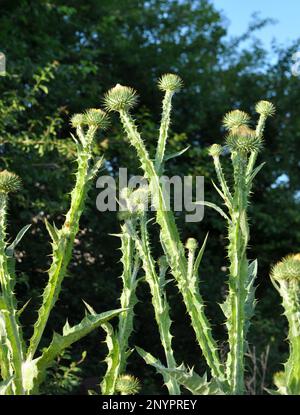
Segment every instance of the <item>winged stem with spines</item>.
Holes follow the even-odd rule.
[[[136,229],[136,219],[127,217],[121,228],[121,234],[119,236],[121,240],[121,261],[123,268],[121,277],[122,281],[122,291],[120,299],[121,308],[126,310],[119,315],[118,326],[116,330],[107,322],[103,327],[106,332],[106,342],[108,349],[108,353],[105,360],[107,365],[106,372],[101,383],[101,391],[103,395],[113,395],[117,393],[117,389],[118,379],[126,375],[127,360],[132,351],[129,346],[129,338],[133,331],[134,309],[137,302],[136,289],[139,282],[138,276],[138,272],[140,268],[140,260],[135,247],[134,241],[131,234],[128,230],[128,228]]]
[[[210,324],[204,312],[204,304],[198,288],[198,284],[190,284],[187,277],[188,273],[188,263],[185,253],[184,245],[182,244],[172,211],[168,210],[167,202],[164,197],[162,186],[160,182],[160,175],[164,158],[164,152],[169,124],[169,118],[171,107],[171,96],[170,91],[174,92],[180,87],[181,81],[179,77],[170,74],[165,76],[160,80],[159,87],[165,91],[165,97],[162,120],[160,131],[159,144],[156,155],[156,160],[155,165],[151,159],[130,112],[136,101],[136,92],[131,88],[118,85],[108,92],[105,97],[106,108],[111,111],[115,111],[119,113],[120,119],[130,143],[135,147],[146,179],[148,180],[153,203],[156,213],[156,220],[160,227],[160,231],[162,245],[173,275],[176,281],[191,319],[194,330],[199,344],[213,375],[222,382],[225,380],[225,372],[218,353],[218,348],[216,343],[212,336]]]
[[[14,286],[16,282],[16,275],[14,269],[14,249],[30,226],[24,227],[10,246],[6,241],[6,218],[8,194],[19,189],[20,181],[18,177],[12,173],[4,171],[0,172],[0,282],[1,286],[0,305],[0,338],[1,376],[4,381],[0,384],[1,394],[27,394],[38,393],[39,384],[44,380],[47,368],[53,363],[55,358],[67,347],[121,312],[121,309],[100,314],[88,315],[78,324],[72,327],[68,323],[64,326],[62,335],[54,333],[53,339],[49,346],[37,358],[35,356],[51,311],[56,302],[71,258],[74,240],[79,228],[79,221],[82,214],[90,183],[102,164],[102,159],[96,161],[93,155],[93,142],[98,128],[104,128],[107,124],[107,116],[102,110],[92,109],[83,114],[77,114],[72,119],[72,123],[77,129],[78,140],[74,137],[77,147],[77,161],[78,165],[75,186],[71,193],[71,204],[63,225],[60,230],[46,222],[47,228],[52,240],[52,261],[48,274],[48,282],[44,290],[42,302],[28,348],[22,338],[22,330],[18,320],[19,313],[14,293]]]
[[[260,101],[255,108],[260,115],[256,131],[249,127],[250,117],[244,112],[237,110],[229,112],[224,118],[224,125],[228,132],[226,139],[226,144],[231,153],[231,159],[233,170],[233,188],[231,192],[227,184],[220,160],[223,149],[219,144],[213,144],[208,151],[213,158],[220,188],[214,185],[228,210],[228,215],[217,206],[210,203],[203,202],[218,211],[227,220],[229,245],[227,250],[229,262],[228,294],[226,300],[221,306],[225,316],[228,333],[229,350],[226,365],[226,376],[231,394],[244,394],[244,381],[246,342],[246,337],[251,318],[254,312],[255,303],[254,294],[254,282],[257,272],[257,261],[250,263],[247,257],[247,250],[249,238],[249,230],[247,212],[252,185],[254,178],[263,165],[254,168],[257,156],[262,147],[263,141],[263,131],[267,117],[274,114],[274,108],[272,104],[266,101]]]

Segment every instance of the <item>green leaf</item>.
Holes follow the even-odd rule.
[[[50,236],[53,242],[53,243],[57,243],[59,238],[58,232],[59,232],[55,225],[52,226],[48,221],[49,220],[45,219],[45,225]]]
[[[117,309],[98,314],[85,316],[83,320],[78,324],[72,327],[70,327],[68,323],[64,326],[62,335],[55,333],[49,347],[44,350],[42,356],[34,360],[27,360],[23,365],[23,374],[26,390],[30,393],[34,393],[39,385],[44,380],[46,373],[46,369],[53,364],[55,358],[65,349],[71,346],[72,344],[88,334],[125,310],[123,309]]]
[[[198,273],[198,270],[204,253],[208,237],[208,232],[205,238],[201,248],[198,253],[197,257],[194,264],[194,269],[193,271],[195,275]]]
[[[26,308],[30,302],[31,301],[31,297],[17,312],[17,316],[19,317],[23,312]]]
[[[194,203],[209,207],[214,209],[215,210],[222,216],[230,223],[231,221],[225,212],[219,207],[215,204],[210,202],[204,201],[198,201]]]
[[[253,170],[252,174],[248,177],[247,178],[247,184],[251,184],[256,176],[266,163],[264,162],[262,163]]]
[[[117,379],[119,375],[121,361],[120,360],[120,346],[119,342],[118,337],[114,331],[110,323],[106,323],[102,325],[107,334],[105,342],[106,342],[108,349],[108,354],[105,359],[107,365],[107,369],[105,375],[101,384],[102,395],[111,395],[115,394],[115,388]]]
[[[167,161],[178,157],[185,153],[190,147],[191,146],[187,146],[187,147],[177,152],[169,154],[164,157],[164,161]]]
[[[14,253],[15,248],[17,245],[21,240],[25,234],[31,226],[31,224],[24,226],[19,232],[16,237],[12,244],[9,245],[6,249],[6,254],[11,257],[15,254]]]
[[[146,363],[154,367],[157,371],[159,373],[164,376],[168,375],[171,377],[188,390],[194,395],[223,395],[224,393],[221,388],[219,383],[214,378],[208,383],[206,374],[202,377],[197,374],[191,369],[187,369],[183,364],[178,367],[174,369],[169,369],[163,366],[161,362],[149,353],[139,347],[135,347],[140,356],[144,359]]]

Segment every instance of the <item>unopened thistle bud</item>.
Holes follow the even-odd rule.
[[[7,194],[11,192],[15,192],[21,188],[21,179],[15,174],[7,171],[7,170],[3,170],[5,171],[0,172],[0,193],[4,193]]]
[[[104,99],[105,106],[108,111],[115,111],[128,110],[135,106],[137,102],[138,97],[136,91],[132,88],[118,84],[111,89],[105,94]]]
[[[85,118],[84,114],[77,113],[72,116],[70,122],[73,128],[75,128],[82,127],[85,123]]]
[[[224,116],[223,122],[223,126],[229,131],[231,131],[242,126],[246,126],[249,124],[250,120],[250,116],[245,112],[238,110],[234,110],[229,112]]]
[[[253,151],[259,152],[263,145],[263,141],[262,137],[257,136],[255,131],[244,125],[231,131],[226,138],[226,143],[232,152],[233,151],[245,153],[249,153]]]
[[[124,374],[119,376],[116,383],[116,391],[121,394],[124,395],[134,395],[136,394],[140,391],[141,387],[139,379],[133,376],[128,374]]]
[[[178,91],[182,88],[183,84],[182,80],[181,79],[178,75],[172,74],[165,74],[159,79],[158,84],[159,89],[163,91],[177,92]]]
[[[194,238],[188,238],[186,242],[185,247],[190,251],[191,251],[195,252],[198,246],[198,243],[196,239]]]
[[[274,266],[271,272],[271,276],[274,280],[279,282],[283,281],[292,282],[298,282],[300,286],[300,254],[296,254],[294,255],[290,255],[286,257],[281,261]]]
[[[89,126],[92,127],[92,126],[97,127],[102,129],[106,129],[108,127],[109,123],[108,115],[103,111],[100,109],[96,109],[92,108],[87,110],[84,115],[84,124]]]
[[[219,157],[221,155],[222,151],[222,146],[218,144],[214,144],[209,147],[208,152],[211,157]]]
[[[274,105],[271,102],[262,100],[256,104],[256,108],[255,108],[257,113],[266,117],[269,117],[274,115],[276,110]]]

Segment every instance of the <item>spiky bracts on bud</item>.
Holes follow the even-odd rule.
[[[185,246],[189,251],[193,251],[193,252],[197,250],[198,246],[198,243],[196,239],[194,238],[188,238],[186,242]]]
[[[75,128],[82,127],[85,123],[85,119],[84,114],[78,113],[72,116],[70,120],[70,123],[74,129]]]
[[[22,184],[20,177],[15,174],[10,172],[6,170],[0,172],[0,193],[8,194],[9,193],[18,191],[21,188]]]
[[[84,127],[84,126],[100,128],[100,129],[105,130],[109,125],[109,120],[108,116],[103,110],[99,109],[92,108],[87,110],[83,114],[79,113],[72,116],[70,122],[73,128]]]
[[[178,91],[182,88],[183,84],[182,80],[178,75],[168,73],[170,74],[166,74],[162,75],[158,82],[158,86],[160,90],[165,91],[177,92]]]
[[[105,106],[108,111],[116,111],[118,112],[122,110],[128,111],[129,110],[136,105],[138,98],[136,91],[132,88],[127,86],[123,86],[118,84],[111,89],[105,94],[104,99]]]
[[[138,394],[141,388],[141,384],[138,378],[128,374],[124,374],[119,376],[116,383],[116,392],[120,393],[122,395],[134,395]]]
[[[255,131],[246,126],[241,126],[234,129],[227,135],[226,139],[226,143],[232,152],[239,152],[244,153],[259,152],[263,146],[263,142],[262,137],[257,136]]]
[[[108,116],[105,112],[100,109],[96,109],[92,108],[93,109],[88,109],[84,114],[84,124],[90,127],[95,127],[100,128],[103,130],[107,129],[109,125],[109,120]]]
[[[210,146],[208,150],[208,154],[212,157],[219,157],[221,155],[222,151],[222,146],[218,144],[214,144]]]
[[[276,109],[274,105],[271,102],[263,100],[257,103],[255,108],[257,113],[266,117],[270,117],[274,115],[276,111]]]
[[[283,281],[292,282],[298,282],[300,288],[300,254],[293,255],[289,255],[283,259],[272,268],[271,274],[271,278],[279,282]]]
[[[282,304],[284,309],[284,313],[289,323],[289,328],[288,337],[290,352],[288,360],[284,366],[284,372],[280,378],[280,384],[276,383],[279,393],[298,395],[300,395],[300,309],[300,254],[294,254],[286,257],[274,266],[271,272],[271,277],[273,284],[282,298]]]
[[[231,131],[242,126],[246,126],[248,125],[250,121],[250,117],[246,112],[239,110],[234,110],[229,112],[224,116],[223,121],[223,126],[229,131]]]

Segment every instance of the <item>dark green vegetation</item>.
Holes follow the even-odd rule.
[[[245,50],[241,41],[225,41],[226,30],[222,18],[207,1],[112,0],[90,1],[2,1],[0,12],[0,50],[6,54],[8,75],[1,79],[0,121],[1,167],[13,171],[23,178],[24,190],[12,198],[9,218],[9,233],[14,236],[24,224],[32,223],[32,227],[19,247],[17,267],[20,279],[16,289],[22,305],[32,298],[21,319],[26,327],[34,322],[40,299],[41,288],[45,286],[47,266],[43,259],[51,250],[43,220],[47,219],[62,223],[61,212],[66,209],[72,182],[74,148],[70,138],[69,115],[91,107],[100,107],[102,93],[118,82],[135,87],[143,95],[138,111],[150,149],[156,128],[149,116],[150,112],[158,121],[160,114],[160,94],[154,86],[157,78],[164,72],[177,72],[182,78],[186,87],[174,99],[173,131],[169,145],[176,151],[191,143],[191,149],[168,165],[168,174],[205,175],[206,200],[220,202],[210,182],[216,177],[207,149],[210,144],[222,141],[221,121],[224,113],[233,108],[254,109],[253,104],[261,99],[270,99],[277,108],[277,114],[269,123],[265,136],[266,144],[261,156],[266,164],[254,186],[250,216],[252,220],[249,259],[258,258],[259,265],[257,294],[259,301],[249,336],[250,343],[256,344],[257,358],[270,346],[267,386],[271,386],[271,374],[280,369],[280,363],[286,360],[288,348],[284,341],[287,331],[287,324],[281,315],[280,300],[268,277],[271,266],[286,254],[298,251],[300,239],[300,213],[297,193],[300,189],[300,177],[298,155],[300,151],[299,79],[291,76],[290,59],[295,47],[275,51],[278,63],[272,63],[257,41],[250,40]],[[95,206],[97,188],[90,195],[73,258],[60,300],[52,315],[46,334],[51,338],[53,329],[61,327],[67,315],[74,324],[82,318],[84,306],[79,299],[83,298],[99,312],[118,307],[120,288],[119,239],[108,235],[119,232],[119,219],[112,213],[99,213]],[[200,241],[210,232],[201,272],[203,297],[209,298],[208,311],[215,321],[223,321],[221,310],[215,305],[224,299],[219,293],[226,290],[226,242],[222,219],[207,208],[204,221],[199,224],[181,224],[182,240],[194,235]],[[80,361],[83,350],[87,350],[88,356],[82,364],[70,370],[69,355],[59,361],[59,371],[50,376],[46,393],[76,393],[82,380],[96,376],[99,380],[106,367],[101,363],[106,349],[101,344],[105,334],[98,331],[72,349],[71,361]],[[199,358],[198,371],[202,369],[202,361],[184,310],[175,287],[169,283],[169,297],[173,312],[176,360],[194,364]],[[135,327],[138,333],[131,341],[159,357],[162,353],[146,284],[140,284],[137,295],[146,305],[137,304]],[[135,156],[121,137],[116,122],[99,143],[98,153],[104,152],[111,174],[117,174],[119,167],[130,166],[130,173],[138,173],[138,166]],[[161,393],[161,379],[134,353],[130,359],[129,372],[144,380],[142,393]],[[226,337],[226,330],[217,325],[216,337],[221,340]],[[259,374],[256,387],[250,386],[251,392],[261,393]],[[253,369],[253,361],[249,359],[249,380]],[[258,29],[266,22],[255,22]],[[279,181],[285,174],[289,181]]]

